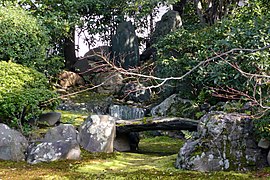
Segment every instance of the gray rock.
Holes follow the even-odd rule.
[[[261,138],[258,144],[258,147],[260,147],[264,149],[268,149],[270,145],[270,141],[264,138]]]
[[[97,65],[97,63],[105,63],[103,59],[99,56],[103,56],[106,57],[110,54],[111,48],[108,46],[102,46],[92,49],[90,49],[84,56],[84,58],[80,58],[74,65],[74,67],[75,71],[79,73],[86,79],[88,78],[85,78],[93,73],[93,72],[88,70],[90,70],[90,69]]]
[[[44,139],[35,141],[28,147],[27,158],[27,162],[31,164],[35,164],[41,162],[48,162],[57,160],[66,159],[78,160],[80,159],[80,155],[81,153],[79,144],[77,140],[79,139],[78,137],[78,133],[74,127],[73,125],[64,124],[60,124],[59,126],[49,129],[47,133],[45,135]]]
[[[170,115],[184,117],[195,119],[195,115],[198,110],[199,112],[199,107],[192,104],[192,101],[186,99],[182,99],[178,94],[173,94],[167,98],[162,102],[158,105],[152,108],[151,110],[151,114],[153,117],[158,116],[166,116]]]
[[[113,152],[113,144],[115,136],[116,131],[115,122],[115,118],[112,117],[107,115],[91,115],[93,116],[89,116],[81,126],[79,129],[80,145],[86,150],[90,152],[104,152],[109,153]]]
[[[78,137],[78,133],[74,126],[69,124],[60,124],[60,125],[50,129],[48,131],[45,135],[44,139],[42,140],[47,141],[64,140],[72,140],[77,141]]]
[[[266,156],[256,144],[255,135],[253,127],[252,120],[244,114],[217,112],[212,112],[202,117],[199,123],[197,135],[190,140],[186,142],[179,152],[176,163],[176,167],[182,169],[203,171],[238,170],[236,171],[253,170],[267,166]]]
[[[269,150],[267,157],[267,160],[269,166],[270,164],[270,152]]]
[[[161,20],[156,23],[156,25],[155,30],[151,36],[150,41],[150,43],[151,45],[157,43],[159,39],[164,37],[166,35],[176,30],[182,26],[182,23],[181,18],[178,12],[176,11],[170,10],[164,14],[161,19]]]
[[[98,85],[102,84],[102,85],[96,88],[97,92],[101,94],[115,94],[119,92],[122,87],[123,83],[123,79],[124,80],[121,74],[117,72],[105,72],[97,74],[93,79],[92,82],[94,85]]]
[[[130,21],[128,22],[123,22],[118,25],[116,32],[112,39],[112,55],[114,56],[116,64],[126,69],[137,66],[139,63],[139,48],[138,39],[135,32],[135,28]]]
[[[139,134],[138,132],[130,132],[128,136],[129,138],[130,150],[134,152],[139,150],[139,145],[138,147],[140,139]]]
[[[55,112],[50,112],[42,114],[41,114],[38,119],[38,122],[46,122],[51,126],[55,125],[56,123],[60,123],[61,119],[61,113]]]
[[[114,141],[114,150],[120,152],[127,152],[131,150],[130,148],[130,144],[128,134],[117,134],[117,135]]]
[[[139,119],[144,117],[146,113],[146,109],[142,108],[133,107],[121,105],[111,105],[109,108],[109,114],[114,117],[118,119],[126,120],[135,119]]]
[[[89,57],[89,58],[94,60],[91,61],[102,61],[102,60],[99,56],[106,56],[111,52],[111,47],[109,46],[100,46],[93,49],[91,49],[83,56],[85,57]],[[95,55],[100,55],[98,56],[97,56]]]
[[[80,155],[81,153],[79,145],[77,141],[75,140],[57,140],[59,141],[46,142],[38,143],[34,143],[29,146],[28,151],[27,159],[27,163],[32,164],[34,164],[42,162],[47,162],[59,160],[63,159],[78,160],[80,159]]]
[[[120,96],[127,101],[133,101],[137,103],[141,103],[149,101],[151,97],[151,94],[149,89],[145,89],[145,86],[141,84],[132,83],[128,83],[124,85],[120,92]]]
[[[19,132],[8,127],[7,125],[0,123],[0,159],[5,160],[20,161],[24,161],[25,159],[25,153],[28,146],[28,142],[26,138]]]

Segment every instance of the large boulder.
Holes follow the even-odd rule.
[[[56,141],[49,141],[33,143],[29,146],[27,156],[27,162],[30,164],[34,164],[42,162],[47,162],[59,160],[63,159],[78,160],[80,159],[80,153],[81,155],[80,147],[77,141],[75,140],[58,140]]]
[[[28,142],[26,138],[19,132],[8,127],[7,125],[0,123],[0,159],[3,160],[22,161],[26,160],[25,159],[25,153],[27,149],[28,145]]]
[[[95,76],[92,81],[94,85],[98,86],[96,89],[98,93],[103,94],[115,94],[119,92],[123,84],[123,80],[124,80],[121,74],[122,73],[114,72],[102,72],[104,73],[100,73]]]
[[[117,133],[116,137],[114,141],[114,150],[116,151],[123,152],[130,151],[135,152],[139,150],[139,143],[140,139],[139,134],[138,132],[132,132],[128,133]]]
[[[191,100],[186,99],[182,99],[179,94],[173,94],[167,98],[159,104],[155,106],[151,109],[151,114],[153,117],[160,116],[173,116],[184,117],[188,118],[195,119],[196,113],[196,112],[200,110],[200,108],[199,107],[194,105]]]
[[[77,72],[84,77],[91,75],[92,71],[88,71],[91,69],[96,66],[96,65],[101,63],[105,63],[103,59],[109,57],[109,55],[111,51],[111,47],[109,46],[100,46],[93,49],[91,49],[85,54],[83,58],[81,58],[74,64],[74,68],[76,72]]]
[[[267,164],[266,160],[267,154],[262,153],[261,149],[256,144],[252,120],[244,114],[217,112],[212,112],[202,117],[199,123],[197,136],[186,142],[179,152],[176,163],[176,167],[182,169],[203,171],[238,170],[236,171],[252,170],[266,166]]]
[[[173,10],[170,10],[164,14],[161,19],[161,20],[156,23],[155,31],[153,33],[150,38],[150,44],[152,45],[158,42],[159,39],[162,38],[171,32],[175,31],[176,30],[182,26],[182,21],[180,16],[178,12]]]
[[[44,140],[48,141],[63,140],[75,140],[75,141],[79,139],[78,136],[78,132],[73,125],[69,124],[60,124],[60,125],[53,128],[49,129],[45,135]]]
[[[41,162],[48,162],[57,160],[66,159],[79,160],[81,152],[79,144],[77,140],[79,139],[78,137],[78,133],[73,125],[65,124],[60,124],[59,126],[49,129],[47,133],[45,135],[44,139],[33,142],[32,143],[28,148],[27,155],[27,162],[31,164],[35,164]]]
[[[99,56],[106,56],[104,57],[108,56],[108,53],[109,55],[111,51],[111,47],[109,46],[100,46],[89,50],[84,56],[84,57],[88,57],[89,59],[89,60],[97,62],[99,61],[103,61],[102,60]]]
[[[59,80],[59,84],[64,88],[66,88],[74,86],[85,85],[85,82],[83,78],[79,75],[73,72],[69,71],[64,71],[60,74],[59,74],[58,78]]]
[[[112,153],[113,151],[113,144],[115,136],[116,131],[115,122],[115,118],[112,117],[107,115],[92,115],[87,118],[84,123],[80,126],[79,130],[80,144],[84,149],[90,152],[101,152]]]
[[[112,39],[112,55],[115,60],[116,64],[126,69],[130,68],[131,67],[136,67],[139,63],[139,57],[140,59],[139,52],[139,48],[138,39],[135,32],[135,28],[130,21],[128,22],[123,22],[118,25],[116,32]]]

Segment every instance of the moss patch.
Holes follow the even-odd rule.
[[[257,173],[257,172],[242,173],[230,172],[220,172],[206,173],[191,171],[185,171],[177,169],[174,166],[178,151],[184,142],[179,139],[175,139],[165,136],[161,136],[157,137],[148,137],[141,140],[139,146],[139,153],[113,153],[109,154],[103,153],[92,153],[82,150],[81,161],[64,160],[47,163],[41,163],[34,165],[30,165],[25,162],[20,162],[0,161],[0,179],[10,179],[14,180],[29,179],[44,179],[48,180],[67,179],[75,180],[82,179],[114,179],[112,180],[139,179],[173,179],[171,180],[179,179],[183,180],[198,179],[253,179],[266,178],[270,177],[270,170],[266,169]],[[57,111],[62,113],[62,122],[74,124],[76,126],[81,124],[88,115],[79,113],[73,113],[62,111]]]
[[[148,153],[155,154],[162,154],[164,155],[177,154],[182,146],[184,142],[182,140],[168,137],[169,136],[159,136],[155,137],[149,137],[141,140],[139,144],[139,152],[144,154]]]
[[[157,137],[153,138],[147,138],[140,141],[141,153],[114,153],[110,154],[100,153],[90,153],[86,151],[82,151],[82,159],[79,161],[59,161],[47,163],[41,163],[34,165],[30,165],[24,162],[20,162],[0,161],[0,175],[1,179],[47,179],[65,179],[115,179],[119,180],[124,179],[173,179],[171,180],[180,179],[215,179],[258,179],[262,177],[269,177],[269,170],[266,169],[257,173],[248,172],[250,173],[222,172],[205,173],[192,171],[185,171],[174,168],[174,163],[178,154],[163,155],[159,155],[163,152],[177,152],[183,142],[167,137]],[[178,147],[172,150],[174,148],[168,148],[168,144]],[[152,149],[155,153],[149,153]]]
[[[97,101],[102,101],[110,96],[107,94],[102,94],[96,93],[92,91],[86,91],[84,92],[83,92],[73,95],[69,97],[70,99],[71,100],[76,103],[81,103]],[[78,90],[76,89],[72,90],[75,92]]]
[[[61,122],[67,124],[72,124],[76,127],[79,127],[85,120],[90,114],[86,113],[72,112],[66,111],[62,111],[59,110],[55,111],[61,113],[62,117],[61,115]]]

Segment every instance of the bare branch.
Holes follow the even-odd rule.
[[[147,89],[152,90],[150,89],[158,88],[164,85],[171,80],[182,80],[188,76],[200,67],[206,64],[214,61],[217,59],[222,59],[232,67],[241,73],[243,76],[252,78],[256,77],[257,78],[270,78],[270,75],[254,74],[245,72],[238,67],[238,66],[231,63],[224,59],[223,57],[236,52],[242,52],[253,53],[265,50],[270,48],[270,44],[264,47],[256,49],[251,49],[235,48],[225,52],[216,55],[205,60],[200,62],[190,70],[181,76],[177,77],[171,77],[163,78],[152,75],[153,72],[148,74],[143,74],[139,68],[135,69],[136,68],[131,68],[127,70],[121,67],[117,67],[114,62],[109,60],[109,56],[107,55],[95,53],[93,56],[100,58],[102,62],[97,66],[88,71],[97,72],[96,70],[102,68],[106,69],[101,71],[111,71],[118,72],[127,77],[134,78],[140,78],[148,80],[152,80],[156,81],[156,84],[145,87],[139,90]],[[223,89],[215,89],[220,90],[229,94],[231,94],[232,99],[237,97],[235,96],[243,96],[251,100],[261,107],[265,109],[270,109],[269,107],[263,105],[261,100],[257,101],[255,97],[256,96],[252,97],[247,94],[237,90],[227,87],[227,90]],[[94,89],[103,85],[108,81],[116,75],[113,75],[100,84],[94,86],[80,91],[61,96],[59,98],[62,98],[81,93],[90,90]],[[55,98],[44,103],[48,103],[58,98]]]

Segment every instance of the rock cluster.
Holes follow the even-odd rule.
[[[112,153],[114,150],[114,141],[116,134],[115,118],[108,115],[92,115],[87,118],[84,123],[80,127],[78,132],[72,124],[61,124],[50,129],[47,132],[42,139],[33,140],[28,142],[26,138],[19,132],[10,128],[4,124],[0,124],[0,159],[4,160],[21,161],[25,160],[30,164],[34,164],[42,162],[47,162],[64,159],[79,160],[81,155],[80,147],[81,147],[90,152],[101,152]],[[139,142],[133,140],[132,147],[137,148]],[[54,119],[54,116],[48,116],[45,114],[42,118],[46,117]],[[50,119],[45,120],[50,122]],[[129,138],[128,134],[126,138]]]

